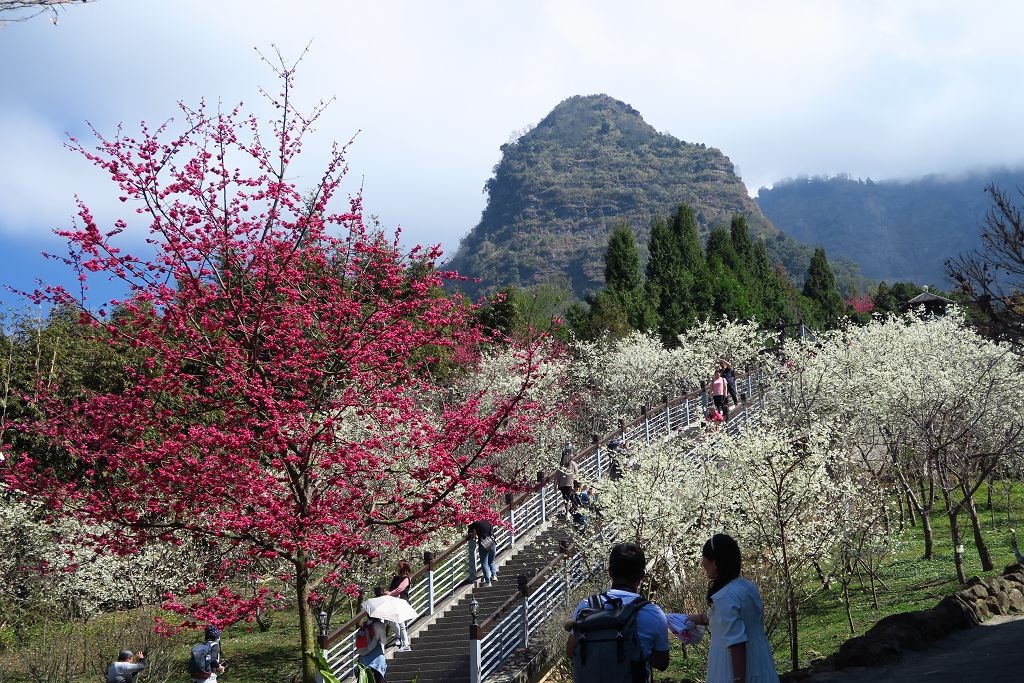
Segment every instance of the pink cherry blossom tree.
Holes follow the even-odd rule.
[[[437,527],[464,522],[510,491],[527,486],[529,478],[498,456],[531,440],[536,426],[552,411],[530,393],[553,346],[541,337],[514,349],[502,385],[480,387],[473,374],[484,350],[506,341],[481,328],[469,303],[445,290],[445,280],[457,276],[436,270],[439,248],[401,249],[399,241],[365,225],[359,196],[334,208],[345,171],[344,146],[333,146],[319,180],[300,190],[294,163],[325,104],[304,115],[292,102],[295,70],[281,63],[279,94],[268,96],[277,116],[269,132],[255,114],[181,105],[184,125],[142,126],[137,134],[98,135],[95,150],[73,139],[70,146],[108,174],[134,216],[103,228],[85,203],[79,200],[79,225],[59,233],[70,242],[83,282],[96,275],[122,280],[131,294],[112,309],[89,310],[81,297],[57,286],[36,293],[36,299],[80,306],[80,323],[132,361],[122,391],[84,391],[69,398],[54,386],[40,388],[34,407],[40,417],[16,426],[65,454],[58,462],[29,452],[8,454],[7,485],[53,510],[53,517],[75,517],[94,531],[80,541],[103,553],[128,554],[145,544],[203,542],[217,561],[196,561],[196,582],[182,595],[166,595],[165,607],[182,615],[180,626],[233,623],[288,597],[298,607],[305,683],[315,680],[313,614],[318,588],[346,586],[345,568],[353,558],[372,556],[389,545],[416,546]],[[281,568],[279,588],[265,584],[255,595],[240,588],[267,562]],[[135,254],[122,244],[139,221],[149,229],[148,246]]]

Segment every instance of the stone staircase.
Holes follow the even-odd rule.
[[[464,595],[442,615],[411,637],[412,651],[393,653],[393,658],[389,660],[386,679],[390,683],[469,683],[469,634],[471,622],[470,603],[475,597],[479,604],[478,613],[481,619],[495,611],[510,598],[518,595],[517,575],[532,577],[560,553],[560,542],[569,537],[564,522],[557,522],[517,549],[499,568],[498,579],[489,586],[481,586]]]

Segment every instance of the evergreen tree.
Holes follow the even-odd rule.
[[[799,296],[794,289],[787,276],[772,264],[764,240],[758,239],[753,242],[750,263],[750,270],[757,297],[759,312],[758,319],[766,325],[771,326],[781,322],[787,324],[797,323],[800,315],[797,303]]]
[[[835,278],[823,248],[817,247],[813,255],[809,267],[802,294],[809,299],[812,323],[817,325],[828,326],[834,325],[843,313],[844,309],[843,302],[836,288]]]
[[[633,230],[627,222],[620,222],[613,228],[605,255],[605,268],[604,272],[605,282],[609,289],[625,292],[635,290],[642,285],[639,255]]]
[[[709,234],[706,251],[706,258],[712,284],[713,302],[715,318],[724,315],[735,320],[747,319],[757,317],[757,308],[754,302],[755,293],[752,289],[747,270],[736,252],[729,232],[721,228],[714,228]]]
[[[746,218],[741,214],[737,214],[732,217],[730,228],[730,236],[733,247],[736,253],[744,264],[749,264],[751,260],[753,249],[753,244],[750,237],[748,224]]]
[[[521,325],[522,319],[518,304],[519,294],[518,288],[513,285],[507,285],[497,292],[487,297],[486,302],[479,308],[478,317],[480,321],[487,329],[496,330],[507,336],[511,336],[516,329]]]
[[[687,275],[683,267],[678,241],[663,217],[657,215],[652,222],[649,246],[650,253],[646,271],[646,283],[647,299],[655,313],[656,325],[663,342],[668,346],[678,345],[677,335],[682,331],[686,315],[684,307],[688,289]]]
[[[706,260],[709,267],[713,268],[718,264],[739,276],[745,269],[735,248],[729,233],[721,228],[714,228],[709,233],[706,250]]]
[[[611,289],[602,289],[587,299],[590,306],[590,312],[586,327],[578,331],[583,339],[595,339],[606,336],[616,339],[627,336],[632,329],[629,318],[620,298]]]
[[[675,333],[676,336],[683,331],[687,325],[706,318],[714,313],[714,298],[713,285],[701,241],[695,214],[688,204],[680,204],[673,218],[671,232],[679,251],[682,288],[680,295],[682,299],[682,320]]]
[[[656,327],[643,286],[643,280],[640,269],[640,259],[633,230],[627,222],[621,222],[613,229],[605,255],[605,278],[607,289],[618,300],[618,307],[626,316],[630,328],[638,330],[646,330]]]

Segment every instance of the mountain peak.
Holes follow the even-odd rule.
[[[658,135],[657,131],[644,121],[639,111],[628,104],[605,94],[572,96],[562,101],[530,131],[520,138],[520,142],[537,140],[556,139],[567,145],[578,145],[592,139],[608,136],[623,137],[633,141]]]
[[[715,148],[683,142],[648,125],[633,106],[604,94],[571,97],[561,102],[531,130],[501,148],[502,157],[485,187],[489,200],[479,223],[462,241],[449,266],[467,276],[484,278],[482,290],[493,290],[509,283],[524,286],[539,283],[562,284],[581,296],[603,285],[603,254],[611,229],[620,221],[628,221],[636,232],[641,251],[645,253],[651,219],[657,214],[672,215],[681,202],[691,205],[704,232],[714,225],[728,226],[733,214],[745,214],[754,234],[778,234],[751,199],[728,158]]]

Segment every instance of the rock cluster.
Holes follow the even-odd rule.
[[[882,619],[863,635],[849,640],[842,644],[831,662],[836,669],[870,666],[895,661],[908,649],[917,650],[957,630],[974,626],[993,616],[1024,613],[1024,566],[1015,564],[1007,567],[1002,575],[985,580],[975,577],[968,580],[960,590],[940,601],[936,606],[929,609],[892,615]]]

